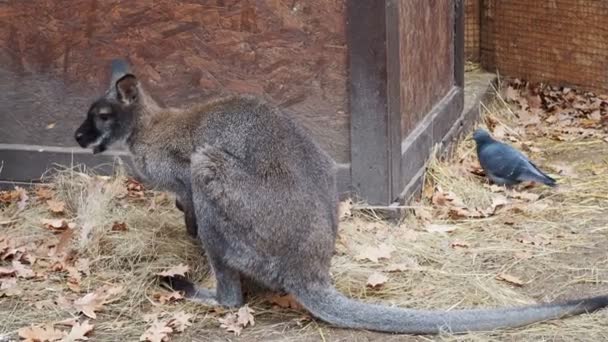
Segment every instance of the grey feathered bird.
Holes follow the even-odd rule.
[[[495,183],[499,185],[514,185],[524,181],[531,181],[545,184],[552,187],[556,185],[556,181],[543,172],[523,154],[514,148],[506,144],[492,138],[488,132],[482,129],[478,129],[474,132],[473,137],[477,146],[477,153],[480,164],[487,176]]]

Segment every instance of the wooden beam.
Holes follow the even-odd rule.
[[[392,53],[398,52],[390,42],[397,40],[397,27],[392,27],[395,13],[395,0],[383,1],[353,1],[347,1],[347,40],[349,47],[349,84],[351,123],[351,172],[354,191],[370,204],[377,205],[386,205],[392,203],[394,192],[394,180],[401,176],[393,162],[395,130],[400,128],[400,121],[395,122],[395,114],[399,114],[394,98],[398,95],[398,85],[388,81],[387,72],[399,67],[399,60]],[[391,55],[387,57],[387,44],[390,45]]]
[[[465,35],[464,0],[454,0],[454,29],[453,33],[454,47],[454,75],[455,85],[464,89],[465,54]]]

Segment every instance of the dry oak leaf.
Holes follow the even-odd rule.
[[[66,220],[62,219],[42,219],[41,222],[45,228],[50,230],[59,231],[65,230],[68,226],[68,222]]]
[[[46,326],[42,327],[32,325],[29,327],[25,327],[18,330],[18,335],[26,342],[49,342],[58,341],[62,339],[65,335],[65,333],[59,330],[56,330],[52,325],[48,324]]]
[[[17,277],[27,279],[35,277],[35,274],[31,268],[23,264],[17,260],[13,260],[12,262],[12,266],[13,268],[16,272]]]
[[[505,273],[501,273],[497,275],[496,278],[498,280],[504,281],[513,285],[520,287],[524,285],[524,282],[520,279],[517,277]]]
[[[186,313],[182,311],[178,312],[174,313],[168,323],[168,327],[169,326],[175,330],[173,331],[179,332],[183,332],[188,327],[193,324],[190,322],[194,315]]]
[[[17,279],[13,277],[9,278],[3,279],[0,282],[0,297],[6,296],[7,297],[21,296],[23,292],[22,289],[17,286]]]
[[[38,186],[40,187],[36,187],[35,191],[36,197],[40,200],[49,200],[53,198],[54,196],[54,192],[48,187],[42,186]]]
[[[182,294],[181,293],[176,291],[172,292],[162,291],[164,292],[157,292],[153,294],[153,298],[158,302],[163,305],[168,303],[173,302],[180,300],[184,298]]]
[[[16,271],[13,267],[0,267],[0,277],[6,276],[10,276],[15,275]]]
[[[290,308],[296,310],[302,310],[303,306],[299,303],[293,295],[289,294],[285,295],[276,295],[269,298],[269,302],[282,308]]]
[[[94,292],[89,293],[82,297],[74,301],[74,307],[80,312],[92,319],[96,319],[96,311],[100,311],[103,307],[103,305],[111,302],[117,299],[115,298],[111,298],[119,294],[123,291],[123,288],[119,286],[115,287],[103,287],[99,289]]]
[[[233,332],[236,336],[240,336],[243,329],[248,325],[255,326],[254,316],[251,314],[255,311],[245,305],[238,310],[237,313],[229,313],[222,318],[217,319],[220,323],[220,327],[225,329],[229,332]]]
[[[65,209],[65,203],[62,201],[51,200],[47,200],[46,203],[50,211],[54,213],[59,214],[63,213]]]
[[[167,322],[155,320],[152,324],[140,337],[139,341],[154,342],[161,342],[168,341],[169,334],[173,333],[173,329],[171,327],[167,326]]]
[[[85,321],[81,323],[77,322],[73,325],[70,331],[66,337],[61,342],[71,342],[86,341],[90,339],[86,335],[93,331],[95,325],[89,324],[89,320],[85,320]]]
[[[388,259],[391,257],[391,253],[395,250],[394,247],[387,245],[383,243],[376,247],[370,246],[363,246],[359,249],[359,253],[355,257],[356,260],[368,260],[373,262],[377,262],[381,259]]]
[[[111,229],[111,231],[127,231],[127,226],[125,222],[121,222],[115,221],[112,226]]]
[[[188,265],[180,264],[178,265],[170,268],[162,272],[155,274],[157,275],[165,277],[185,276],[185,274],[189,272],[190,268]]]
[[[368,277],[366,285],[369,287],[374,288],[378,288],[382,286],[388,281],[388,277],[378,272],[374,272],[376,273],[373,273]]]

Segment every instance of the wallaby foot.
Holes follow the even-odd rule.
[[[181,277],[167,277],[163,278],[163,282],[170,288],[175,291],[179,291],[184,292],[185,299],[195,302],[208,306],[218,306],[220,305],[216,299],[216,295],[215,291],[207,289],[196,287],[193,283],[186,279]]]

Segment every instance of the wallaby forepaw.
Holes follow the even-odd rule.
[[[197,149],[191,158],[193,176],[206,185],[218,177],[221,173],[224,162],[224,157],[222,151],[210,145],[206,144],[202,147]]]

